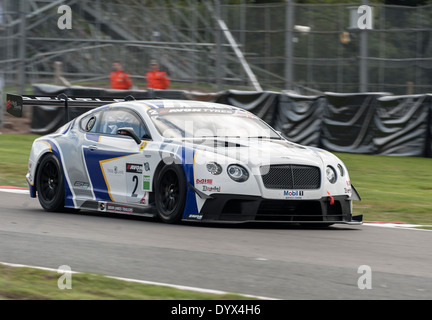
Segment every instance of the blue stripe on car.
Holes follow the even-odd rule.
[[[71,190],[71,189],[66,178],[66,173],[63,167],[63,163],[61,155],[58,148],[57,148],[56,144],[52,143],[50,142],[52,141],[46,140],[50,143],[51,147],[51,150],[59,160],[60,164],[62,167],[62,169],[64,177],[65,197],[65,201],[64,206],[70,208],[74,208],[73,196]]]
[[[100,137],[100,135],[98,134],[86,133],[85,138],[86,136],[86,139],[91,141],[98,142]]]
[[[184,146],[178,149],[177,156],[181,158],[182,167],[184,171],[186,180],[186,196],[185,207],[183,213],[183,218],[185,218],[191,214],[198,214],[198,209],[195,192],[190,188],[188,186],[189,183],[194,186],[193,160],[195,155],[195,149],[190,148]]]
[[[100,165],[100,161],[126,156],[134,154],[135,153],[116,152],[112,151],[100,150],[91,150],[84,147],[83,151],[88,173],[92,184],[94,193],[96,200],[101,201],[111,201],[107,185]]]

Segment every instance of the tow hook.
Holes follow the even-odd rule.
[[[327,190],[327,193],[329,196],[330,205],[334,205],[334,199]]]

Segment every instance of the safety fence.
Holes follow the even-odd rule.
[[[290,141],[304,145],[319,147],[332,152],[337,152],[407,156],[432,157],[432,94],[404,95],[398,96],[383,92],[355,93],[339,93],[327,92],[323,95],[315,96],[298,95],[290,93],[265,91],[261,92],[229,90],[213,93],[204,93],[176,90],[142,90],[132,91],[114,90],[84,87],[65,87],[40,84],[33,85],[35,95],[57,95],[64,92],[67,96],[84,97],[108,97],[123,98],[130,95],[137,99],[147,99],[156,98],[208,101],[227,104],[243,108],[255,114],[281,133]],[[31,131],[38,134],[44,134],[54,131],[64,122],[64,109],[53,107],[33,107]],[[71,117],[75,117],[89,109],[87,108],[71,108]]]
[[[355,14],[363,3],[361,0],[330,4],[326,1],[310,4],[292,0],[278,1],[228,0],[184,1],[164,0],[25,0],[0,0],[0,73],[4,74],[6,85],[20,87],[23,93],[26,84],[50,81],[55,75],[54,63],[63,63],[63,76],[72,84],[92,83],[96,85],[107,84],[112,61],[120,60],[136,84],[144,83],[149,61],[154,58],[159,60],[162,70],[167,72],[174,84],[184,87],[203,85],[217,91],[229,89],[254,90],[244,67],[249,66],[262,88],[277,91],[291,89],[300,94],[320,94],[324,92],[390,91],[396,94],[419,94],[432,91],[432,4],[414,7],[387,5],[382,1],[370,1],[372,29],[358,30]],[[65,5],[70,7],[71,29],[63,29],[59,24],[63,18],[60,8]],[[240,49],[244,61],[237,53]]]

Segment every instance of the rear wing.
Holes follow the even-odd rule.
[[[88,97],[69,97],[63,93],[57,96],[47,96],[25,95],[21,95],[7,94],[6,101],[6,111],[10,114],[16,117],[22,117],[23,113],[23,106],[56,106],[65,108],[65,122],[69,122],[69,107],[84,107],[93,108],[116,102],[128,101],[135,100],[132,96],[128,96],[122,99],[105,97],[96,98]]]

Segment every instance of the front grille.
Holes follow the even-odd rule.
[[[319,167],[300,165],[271,165],[269,166],[262,166],[260,169],[262,178],[264,185],[267,189],[319,189],[321,184],[321,175]]]

